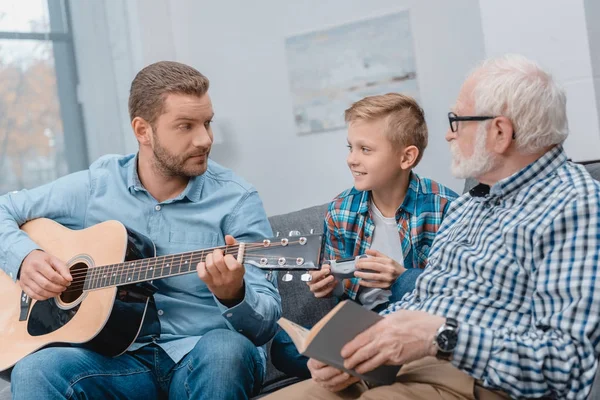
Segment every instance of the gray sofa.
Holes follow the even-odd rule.
[[[311,326],[315,323],[333,307],[333,301],[329,299],[316,299],[309,291],[305,283],[300,280],[301,272],[293,273],[294,279],[290,282],[279,281],[279,290],[282,298],[283,316],[302,325]],[[320,205],[298,211],[270,217],[269,219],[274,232],[279,232],[286,237],[290,231],[299,231],[305,234],[314,229],[315,233],[323,231],[323,220],[326,210],[326,205]],[[297,381],[297,379],[289,377],[277,370],[273,365],[269,363],[262,394],[256,398],[279,389]],[[590,163],[586,163],[586,167],[595,178],[600,180],[600,161]],[[588,400],[600,400],[600,369],[596,378],[596,383]],[[10,400],[10,393],[7,388],[2,387],[8,383],[0,381],[0,400]],[[474,182],[467,181],[465,185],[465,192],[474,186]]]

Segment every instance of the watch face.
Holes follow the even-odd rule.
[[[438,334],[436,339],[438,347],[441,351],[446,352],[452,352],[455,348],[457,344],[457,332],[453,330],[444,330]]]

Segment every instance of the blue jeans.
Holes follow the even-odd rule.
[[[264,366],[257,348],[249,339],[236,332],[221,329],[211,331],[200,339],[193,350],[177,364],[156,344],[150,344],[134,352],[130,352],[115,358],[106,357],[87,349],[71,347],[53,347],[47,348],[26,357],[16,364],[11,374],[11,387],[13,400],[30,399],[138,399],[142,400],[159,399],[246,399],[260,392],[264,374]]]
[[[289,376],[298,377],[304,379],[312,378],[310,372],[307,366],[308,357],[301,355],[288,334],[284,331],[280,329],[276,334],[273,339],[270,350],[271,362],[277,369]]]
[[[280,329],[275,336],[272,342],[270,351],[271,361],[276,368],[287,375],[307,379],[311,377],[310,371],[307,366],[308,358],[300,354],[293,342],[287,333]],[[389,299],[391,303],[398,301],[407,293],[411,293],[415,287],[416,280],[423,270],[415,268],[409,268],[394,283],[391,287],[392,294]],[[388,303],[376,307],[374,311],[380,312],[387,307]]]

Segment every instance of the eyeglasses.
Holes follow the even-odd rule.
[[[448,112],[448,116],[450,127],[452,132],[457,132],[458,128],[458,122],[463,121],[483,121],[493,119],[497,116],[458,116],[452,112]]]

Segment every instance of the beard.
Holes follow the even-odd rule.
[[[153,148],[154,160],[153,159],[154,168],[164,176],[175,177],[183,177],[190,178],[202,175],[206,171],[208,163],[208,156],[210,152],[210,148],[204,151],[199,150],[192,154],[177,155],[173,154],[160,144],[157,135],[153,133],[154,144]],[[193,156],[205,155],[205,159],[201,162],[197,162],[193,164],[188,165],[187,161]]]
[[[455,143],[451,143],[450,147],[452,155],[452,162],[451,171],[453,176],[460,179],[477,178],[491,171],[495,166],[495,158],[492,153],[488,152],[486,148],[486,132],[485,125],[481,125],[476,132],[476,139],[472,156],[469,158],[464,157]]]

